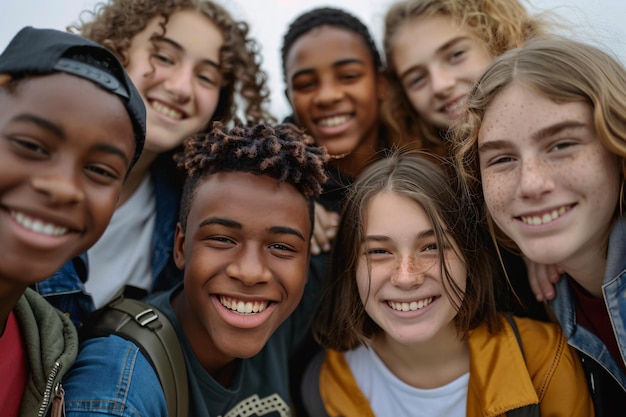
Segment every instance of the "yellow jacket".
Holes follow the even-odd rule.
[[[507,411],[527,405],[540,403],[541,417],[594,417],[593,406],[581,365],[575,352],[567,345],[565,337],[558,326],[524,318],[515,318],[522,342],[524,353],[523,357],[513,330],[503,317],[503,330],[497,335],[490,334],[484,325],[470,332],[468,340],[470,355],[470,374],[467,401],[467,417],[490,417],[505,416]],[[326,410],[331,417],[375,417],[366,398],[361,392],[342,353],[328,349],[320,371],[320,394]]]

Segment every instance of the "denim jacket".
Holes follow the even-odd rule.
[[[156,204],[156,215],[155,228],[152,238],[152,244],[153,254],[151,264],[153,282],[152,291],[169,289],[182,280],[182,276],[174,265],[173,258],[173,246],[175,229],[178,218],[179,204],[182,192],[182,184],[171,170],[163,169],[163,164],[154,163],[151,172],[152,177],[155,184],[154,188]],[[74,324],[80,327],[95,308],[91,295],[87,293],[84,284],[88,277],[88,258],[86,252],[69,261],[58,271],[47,279],[34,285],[34,289],[50,302],[54,306],[63,312],[68,313]]]
[[[609,374],[613,380],[621,389],[617,394],[626,397],[626,375],[622,372],[606,347],[598,337],[577,323],[575,310],[574,297],[567,281],[570,277],[566,275],[557,284],[557,295],[550,305],[566,336],[569,344],[580,352],[589,381],[590,388],[592,392],[600,391],[598,378],[594,377],[595,372],[590,369],[594,368],[604,375]],[[626,360],[626,218],[619,218],[610,236],[605,274],[602,289],[606,305],[621,354],[622,360]],[[585,361],[593,361],[592,367],[585,365]],[[600,403],[594,398],[595,404]]]

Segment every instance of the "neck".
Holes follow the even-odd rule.
[[[585,245],[584,252],[579,254],[578,253],[571,257],[560,265],[567,274],[592,295],[599,298],[603,298],[602,288],[606,267],[607,260],[606,253],[606,244],[594,245]]]
[[[430,389],[443,386],[453,381],[469,371],[469,350],[466,342],[458,339],[456,335],[456,329],[444,330],[431,339],[423,343],[407,345],[393,340],[389,335],[381,334],[373,339],[371,345],[390,371],[404,382],[414,387],[424,389]]]
[[[355,179],[364,169],[375,161],[377,157],[377,152],[379,151],[378,126],[372,132],[367,139],[365,139],[351,152],[345,155],[329,159],[328,164],[332,166],[348,176]]]
[[[118,207],[122,205],[136,192],[146,175],[148,175],[150,167],[158,155],[157,153],[144,150],[140,157],[129,173],[122,187],[122,189],[118,203]]]

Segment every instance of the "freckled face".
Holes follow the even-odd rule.
[[[455,283],[464,291],[466,283],[466,268],[451,248],[439,248],[428,216],[420,205],[407,197],[391,192],[384,192],[374,197],[365,210],[365,241],[361,248],[361,255],[356,274],[359,292],[367,313],[383,330],[391,342],[406,345],[440,343],[456,340],[456,330],[453,320],[457,313],[456,308],[446,294],[444,287],[451,292],[440,268],[439,257],[445,255],[448,268]]]
[[[610,226],[618,203],[620,183],[620,170],[617,158],[606,149],[597,137],[594,126],[592,107],[586,102],[557,103],[531,87],[520,83],[515,83],[507,87],[494,98],[485,114],[478,138],[480,169],[485,200],[490,214],[499,228],[515,242],[529,259],[540,264],[557,264],[572,268],[584,265],[590,253],[601,251],[607,242]]]
[[[467,29],[458,25],[450,16],[437,16],[417,18],[403,24],[393,39],[391,56],[395,74],[399,79],[407,97],[418,114],[429,124],[441,129],[447,129],[462,113],[467,95],[474,84],[491,62],[492,58],[484,43]]]

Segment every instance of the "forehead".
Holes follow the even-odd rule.
[[[199,59],[210,58],[215,61],[219,55],[219,51],[224,43],[224,37],[221,29],[210,19],[199,11],[189,9],[175,12],[170,15],[165,26],[165,31],[164,38],[170,39],[178,44],[188,53],[195,56],[197,55]],[[162,16],[155,16],[142,31],[135,35],[132,41],[131,48],[150,41],[153,35],[160,35],[164,32],[161,26],[164,20]]]
[[[338,61],[349,59],[357,59],[373,66],[373,58],[370,50],[361,36],[354,32],[346,29],[325,25],[313,29],[303,35],[294,42],[286,58],[286,62],[285,67],[288,75],[293,72],[306,68],[319,68],[330,67]]]
[[[292,185],[284,182],[279,182],[275,179],[266,175],[256,175],[245,172],[220,172],[206,177],[199,182],[192,202],[188,221],[188,225],[192,227],[194,222],[199,222],[208,217],[214,216],[230,218],[253,228],[265,228],[277,226],[287,226],[296,228],[307,237],[311,227],[309,216],[308,203],[304,196]]]
[[[85,79],[64,73],[54,73],[49,75],[26,78],[18,81],[16,86],[0,86],[0,129],[20,114],[28,113],[50,122],[64,129],[71,139],[73,133],[79,141],[89,136],[104,143],[117,146],[127,152],[129,161],[135,149],[134,132],[130,118],[120,98]]]
[[[485,112],[479,132],[478,139],[479,144],[493,140],[518,139],[530,138],[536,132],[555,124],[569,120],[581,122],[593,128],[593,112],[590,104],[580,101],[566,102],[556,101],[534,87],[522,82],[513,82],[495,95]]]

